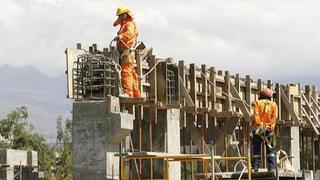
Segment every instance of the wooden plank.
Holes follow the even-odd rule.
[[[312,127],[317,135],[319,135],[319,132],[317,128],[314,124],[311,118],[307,113],[304,107],[302,107],[302,110],[306,117],[308,121],[312,126]]]
[[[142,60],[141,60],[139,51],[136,51],[135,55],[137,66],[137,75],[138,77],[142,77]],[[143,89],[142,88],[142,80],[140,80],[142,79],[138,80],[138,87],[141,94],[142,94]]]
[[[185,98],[186,102],[186,105],[189,107],[193,107],[195,106],[194,102],[189,93],[188,90],[185,85],[182,81],[181,77],[180,80],[180,92],[181,96]]]
[[[291,116],[294,122],[295,121],[298,125],[299,123],[299,118],[297,114],[293,108],[292,107],[289,100],[282,87],[280,87],[280,90],[281,98],[286,108],[289,112],[289,113]]]
[[[246,91],[245,96],[245,100],[247,104],[251,106],[251,102],[252,104],[251,99],[251,79],[250,75],[246,75],[245,82],[246,88],[245,93]],[[250,110],[249,112],[251,112]]]
[[[319,106],[313,97],[311,97],[311,99],[318,111],[320,111],[320,107]]]
[[[149,74],[150,87],[149,94],[149,99],[153,99],[152,105],[153,104],[154,106],[157,102],[157,82],[156,77],[157,79],[157,72],[158,71],[154,70]],[[149,117],[151,122],[153,123],[157,123],[157,107],[153,106],[155,107],[150,107],[150,113]],[[151,69],[152,68],[156,66],[156,59],[154,55],[150,55],[152,56],[149,56],[148,61]],[[152,138],[152,125],[151,123],[149,128],[150,133],[149,133],[151,138]],[[152,139],[150,141],[151,146],[152,144]],[[151,163],[152,165],[152,162]],[[151,167],[152,169],[152,166]]]
[[[123,97],[119,97],[120,103],[121,104],[136,104],[134,105],[143,104],[145,102],[145,98],[144,97],[128,98]]]
[[[259,94],[260,93],[262,89],[262,80],[260,79],[258,79],[257,84]]]
[[[251,116],[250,112],[242,99],[239,94],[236,90],[236,89],[230,82],[230,91],[232,95],[232,96],[236,98],[236,101],[235,101],[237,105],[240,109],[242,113],[245,118],[246,123],[247,122],[251,122]]]
[[[159,62],[156,69],[157,69],[157,101],[159,101],[166,102],[167,100],[166,96],[167,92],[167,66],[166,62]],[[162,60],[161,58],[160,60]]]
[[[310,100],[315,99],[317,99],[317,87],[315,86],[313,86],[311,87],[312,93],[310,97]],[[318,121],[319,121],[318,112],[318,110],[319,108],[317,103],[312,103],[313,105],[313,110],[314,112],[317,116],[314,118]]]
[[[230,75],[229,71],[225,71],[225,81],[224,92],[228,95],[225,95],[226,99],[225,104],[224,111],[231,111],[232,109],[232,103],[230,95],[230,83],[231,85],[230,79]]]
[[[281,96],[280,89],[280,85],[281,84],[277,83],[275,89],[276,99],[275,101],[278,107],[278,120],[281,119],[282,119],[281,110],[282,106],[281,108]]]
[[[203,74],[202,81],[202,106],[203,108],[207,108],[208,106],[208,89],[207,72],[207,68],[205,64],[204,63],[201,67],[202,73]],[[202,123],[203,123],[202,125],[206,128],[202,131],[204,131],[204,134],[206,134],[206,130],[208,127],[208,114],[206,113],[202,115]]]
[[[305,102],[305,104],[309,110],[309,112],[314,116],[312,117],[317,117],[317,116],[313,110],[309,102],[303,93],[301,93],[301,95]],[[318,119],[315,118],[316,123],[317,121],[318,126],[320,126],[320,121],[319,123]],[[305,112],[309,115],[307,111]]]
[[[235,83],[235,87],[238,93],[240,94],[241,91],[240,86],[240,75],[238,74],[236,74]],[[236,110],[238,112],[241,110],[237,107]]]
[[[269,89],[273,89],[273,85],[272,80],[268,80],[267,82],[267,86]]]
[[[197,99],[196,84],[196,71],[195,64],[191,63],[193,64],[190,64],[190,70],[189,68],[190,72],[190,94],[191,98],[194,103],[195,109],[199,106],[195,103],[197,103]]]
[[[155,70],[153,70],[149,75],[150,88],[149,93],[149,99],[154,99],[154,104],[158,103],[157,102],[157,80],[156,82],[157,75],[157,71]],[[153,55],[151,56],[150,56],[148,60],[149,62],[150,68],[153,68],[156,64],[156,59],[154,55]]]
[[[186,99],[191,100],[189,94],[189,92],[188,94],[184,85],[186,81],[185,74],[185,62],[183,61],[179,61],[179,71],[180,89],[180,103],[184,106],[186,106]],[[187,126],[186,121],[186,112],[184,111],[180,111],[180,117],[182,124],[180,125],[185,128]],[[184,91],[183,95],[182,92],[182,91]],[[191,103],[193,104],[192,100]],[[184,97],[187,96],[187,98]]]

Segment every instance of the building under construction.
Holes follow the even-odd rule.
[[[168,179],[172,180],[187,179],[316,179],[320,165],[319,121],[320,109],[319,95],[316,86],[302,86],[298,84],[283,85],[269,80],[255,79],[248,74],[244,77],[225,71],[219,70],[209,65],[188,64],[182,60],[177,61],[171,58],[159,58],[154,55],[151,48],[147,48],[141,43],[136,50],[136,70],[139,77],[139,86],[142,98],[118,98],[121,87],[120,79],[119,54],[115,47],[111,46],[107,48],[99,49],[95,43],[87,50],[83,49],[79,43],[76,48],[66,48],[68,85],[68,98],[74,99],[73,108],[72,153],[73,164],[72,175],[74,180],[87,179],[93,180],[112,179]],[[276,124],[277,154],[278,166],[276,174],[271,174],[263,169],[256,173],[251,173],[250,165],[251,153],[251,125],[254,103],[258,98],[260,90],[264,87],[271,88],[274,92],[273,100],[277,103],[279,116]],[[264,168],[267,166],[264,153],[261,156]]]

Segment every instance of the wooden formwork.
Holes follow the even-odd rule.
[[[192,147],[197,147],[200,154],[211,154],[209,146],[213,145],[214,153],[228,158],[230,146],[237,147],[239,156],[248,156],[251,148],[250,139],[252,112],[252,108],[259,95],[260,90],[264,87],[268,87],[274,91],[273,99],[277,104],[279,109],[276,130],[276,134],[278,141],[277,147],[283,149],[287,141],[291,140],[290,133],[285,137],[279,136],[281,129],[299,125],[300,131],[301,165],[302,169],[311,169],[315,170],[320,168],[319,137],[319,129],[320,125],[319,116],[319,94],[315,86],[307,86],[303,87],[299,84],[291,84],[285,85],[276,83],[271,80],[254,79],[249,75],[242,77],[238,74],[233,75],[228,71],[219,70],[213,66],[203,65],[199,66],[193,63],[189,64],[182,60],[175,63],[172,58],[158,58],[149,50],[145,48],[136,51],[137,64],[136,69],[139,79],[139,87],[143,98],[129,99],[120,99],[121,107],[136,115],[135,128],[131,135],[133,144],[131,148],[140,151],[166,151],[166,139],[162,138],[163,149],[153,146],[154,141],[158,141],[156,136],[161,130],[165,138],[167,129],[163,128],[159,130],[158,126],[164,126],[165,122],[159,122],[159,115],[163,109],[180,108],[181,153],[195,153]],[[204,171],[204,164],[198,163],[197,167],[191,162],[183,162],[183,178],[188,179],[193,176],[194,171]],[[88,49],[90,54],[109,54],[114,49],[105,49],[100,52],[95,45]],[[233,164],[226,161],[219,162],[224,171],[231,171]],[[141,159],[137,164],[140,176],[142,173],[142,164]],[[148,176],[153,176],[153,166],[151,161]],[[68,98],[77,98],[69,94]],[[130,163],[130,168],[134,169],[134,165]],[[290,146],[287,150],[290,156]],[[168,84],[170,80],[174,85]],[[191,170],[191,175],[186,173]],[[74,50],[76,55],[80,53]],[[71,59],[71,55],[66,55]],[[312,153],[307,153],[311,149]]]

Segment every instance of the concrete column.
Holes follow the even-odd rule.
[[[166,122],[167,128],[167,152],[173,154],[180,154],[180,110],[178,109],[171,109],[167,110],[167,124]],[[180,180],[181,178],[181,163],[179,162],[170,162],[169,165],[169,180]]]
[[[73,161],[72,174],[74,180],[89,179],[94,180],[119,179],[119,158],[114,156],[114,154],[119,152],[119,143],[129,134],[133,127],[133,117],[132,115],[119,112],[120,111],[118,99],[113,98],[111,101],[92,101],[74,102],[73,107],[72,151],[72,157]]]
[[[299,131],[299,126],[293,126],[291,127],[290,128],[290,137],[292,138],[291,143],[291,150],[290,154],[295,158],[292,159],[292,163],[294,167],[294,169],[298,172],[300,169],[300,148],[299,144],[300,140]]]

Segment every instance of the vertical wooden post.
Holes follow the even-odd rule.
[[[238,93],[240,94],[240,89],[241,91],[240,84],[240,75],[238,74],[236,74],[235,83],[235,87]],[[240,112],[240,110],[237,106],[236,111],[239,112]]]
[[[304,134],[301,134],[301,144],[302,154],[302,158],[301,167],[305,169],[306,169],[306,165],[305,160],[306,160],[305,155],[305,151],[306,153],[305,148]]]
[[[232,111],[232,100],[230,90],[230,75],[229,71],[225,71],[225,78],[224,76],[225,81],[224,92],[228,95],[225,95],[225,107],[224,111]],[[227,158],[228,154],[228,136],[226,136],[226,123],[228,123],[225,118],[224,125],[224,144],[225,155]],[[226,159],[225,163],[226,165],[226,170],[228,173],[229,169],[229,163]]]
[[[187,115],[186,111],[181,110],[180,113],[181,122],[182,130],[182,139],[183,149],[183,153],[186,154],[186,135],[187,119],[186,120]],[[180,62],[179,60],[179,75],[183,84],[185,85],[186,80],[185,75],[185,63],[182,59]],[[187,180],[187,162],[183,162],[184,170],[184,179]],[[185,100],[186,99],[182,98],[182,94],[180,92],[180,102],[184,108],[186,105]]]
[[[225,87],[224,91],[227,95],[228,93],[228,96],[225,95],[226,99],[225,104],[225,111],[231,111],[232,109],[232,100],[230,96],[230,75],[229,71],[225,71]]]
[[[193,64],[190,64],[189,72],[190,76],[189,74],[190,84],[190,94],[191,98],[194,102],[195,106],[193,110],[195,114],[191,119],[192,120],[188,123],[191,123],[190,126],[194,125],[192,123],[196,122],[197,120],[197,116],[196,114],[198,106],[197,96],[196,85],[196,65],[192,63]]]
[[[251,79],[250,75],[246,75],[245,80],[246,89],[245,92],[245,100],[247,104],[251,106],[252,102],[251,104]],[[247,149],[251,149],[251,139],[250,135],[251,131],[251,122],[250,122],[248,123],[247,124],[247,129],[246,133],[247,139]],[[250,152],[252,152],[251,150]],[[248,155],[250,155],[249,153]]]
[[[318,169],[320,169],[320,137],[319,136],[317,137],[318,143],[318,155],[317,153],[318,157]]]
[[[317,87],[316,86],[312,86],[312,95],[311,95],[314,101],[315,100],[317,102],[318,102],[317,99],[318,99],[317,94]],[[318,110],[316,106],[318,104],[311,103],[309,104],[313,104],[313,107],[312,105],[314,113],[318,116]],[[315,121],[318,121],[319,117],[315,117]],[[312,100],[311,102],[313,102]]]
[[[267,83],[267,87],[272,90],[273,89],[273,85],[272,80],[268,80]]]
[[[305,144],[306,152],[305,150],[306,160],[306,169],[309,170],[309,157],[308,148],[309,150],[308,145],[308,136],[306,136],[305,139]]]
[[[195,112],[198,106],[197,100],[196,85],[196,71],[195,64],[191,63],[193,64],[190,64],[190,74],[189,72],[190,76],[190,94],[191,98],[194,102],[195,106],[195,110],[194,108]]]
[[[258,79],[257,83],[258,93],[260,93],[262,89],[262,80],[260,79]]]
[[[314,138],[314,134],[312,134],[312,140],[311,138],[312,143],[311,141],[312,145],[312,168],[314,174],[316,169],[315,164],[315,145]]]
[[[212,110],[216,109],[216,68],[214,67],[210,67],[210,81],[213,83],[210,85],[211,91],[211,108]],[[212,125],[212,127],[209,127],[213,129],[215,127],[217,119],[216,117],[217,116],[213,117],[212,122],[213,120]],[[213,147],[212,146],[212,150],[215,150],[216,145],[212,143]],[[213,132],[214,134],[213,130],[211,136],[213,140],[214,135]]]
[[[183,84],[185,85],[186,84],[185,71],[185,65],[184,61],[179,61],[179,73],[180,73],[179,75]],[[181,111],[181,120],[182,124],[181,122],[183,128],[185,128],[187,126],[186,121],[186,111]],[[185,100],[186,99],[182,98],[182,94],[180,92],[180,102],[183,106],[184,108],[186,104],[185,101]]]
[[[138,115],[138,123],[139,139],[139,152],[142,152],[142,108],[139,104],[138,106],[135,107],[137,107]],[[142,174],[142,161],[143,160],[139,159],[139,174],[140,178]]]
[[[157,107],[155,106],[157,103],[157,82],[156,78],[157,76],[157,72],[158,71],[154,70],[149,74],[150,88],[149,95],[149,99],[153,99],[153,106],[150,107],[149,114],[149,148],[152,153],[153,149],[153,134],[152,130],[153,126],[153,123],[157,123]],[[156,67],[156,59],[154,55],[152,55],[148,57],[148,60],[150,68],[153,68],[155,65]],[[150,159],[150,178],[153,179],[153,161],[154,160]]]
[[[136,51],[135,56],[135,57],[137,64],[137,75],[140,77],[142,77],[142,64],[139,51]],[[142,82],[141,78],[139,81],[138,79],[138,85],[140,93],[142,93],[142,84],[141,80]]]
[[[307,85],[305,87],[305,96],[308,102],[311,104],[311,100],[310,102],[311,98],[311,87]],[[311,110],[308,108],[306,108],[307,115],[308,114],[311,118]]]
[[[207,88],[208,84],[207,77],[207,68],[205,64],[204,63],[201,67],[202,74],[202,106],[203,108],[207,108],[208,106],[208,92]],[[208,123],[208,114],[206,113],[204,113],[200,116],[202,116],[201,123],[201,128],[202,132],[201,135],[202,141],[201,139],[202,147],[202,154],[206,153],[205,152],[204,150],[206,141],[206,131]],[[202,165],[203,169],[202,167],[203,171],[205,168],[205,161],[203,161]]]

